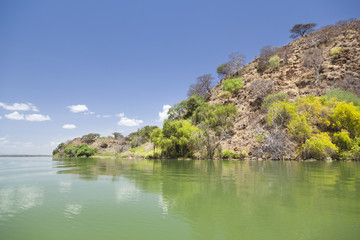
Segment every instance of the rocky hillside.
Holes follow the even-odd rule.
[[[89,147],[98,149],[98,150],[97,154],[102,155],[114,155],[127,151],[131,149],[130,142],[124,139],[124,138],[120,139],[108,138],[99,138],[90,141],[79,137],[67,142],[67,144],[75,146],[78,146],[82,144],[87,144]]]
[[[280,57],[280,66],[276,69],[269,68],[263,72],[259,73],[258,67],[262,57],[257,58],[229,76],[227,78],[240,77],[244,80],[244,88],[240,89],[236,96],[226,100],[220,97],[222,90],[223,82],[227,79],[222,79],[212,91],[210,99],[210,103],[223,103],[228,102],[236,106],[238,110],[238,116],[235,123],[234,135],[222,144],[222,149],[231,149],[235,151],[247,151],[250,156],[258,144],[256,141],[256,133],[258,129],[266,128],[266,113],[260,110],[262,101],[267,95],[281,92],[285,93],[293,100],[299,97],[311,94],[317,96],[324,95],[329,89],[334,87],[353,92],[360,96],[360,20],[340,25],[330,26],[325,27],[319,30],[308,34],[273,52]],[[321,49],[320,61],[321,65],[320,76],[318,80],[314,68],[304,67],[305,53],[311,49]]]

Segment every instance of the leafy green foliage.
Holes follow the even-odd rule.
[[[332,47],[330,54],[333,59],[339,58],[341,54],[344,50],[344,48],[340,47],[334,47],[333,49]]]
[[[142,128],[137,130],[138,131],[129,134],[126,138],[130,143],[131,147],[134,148],[139,146],[149,141],[150,140],[150,136],[153,131],[159,128],[156,126],[146,126]]]
[[[236,94],[237,93],[239,89],[243,87],[244,83],[242,79],[243,78],[231,78],[233,79],[228,79],[224,81],[223,87],[223,91],[228,91],[232,93],[232,94]]]
[[[342,130],[339,132],[334,133],[333,138],[335,144],[342,150],[347,150],[351,148],[352,142],[351,138],[350,137],[349,132],[345,130]]]
[[[186,120],[182,120],[174,121],[165,120],[162,131],[157,130],[152,133],[151,139],[155,147],[160,147],[163,154],[167,157],[193,157],[198,141],[198,136],[200,135],[200,131],[197,127],[193,126],[190,122]]]
[[[265,97],[262,103],[261,108],[263,111],[267,111],[271,106],[273,104],[277,102],[288,102],[289,100],[289,98],[287,94],[285,93],[278,93],[276,94],[272,94]]]
[[[124,137],[121,133],[117,132],[114,132],[113,134],[115,139],[123,139]]]
[[[269,62],[269,67],[274,70],[278,69],[280,65],[280,59],[278,55],[273,55],[275,56],[270,57]]]
[[[224,63],[218,66],[216,71],[218,75],[219,79],[221,79],[225,77],[226,76],[231,73],[232,70],[231,65],[230,63]]]
[[[223,92],[219,94],[219,97],[223,99],[229,100],[232,96],[231,92],[227,91],[223,91]]]
[[[351,103],[339,102],[339,104],[338,102],[333,110],[333,112],[329,117],[331,123],[331,127],[336,131],[340,131],[343,129],[347,130],[352,138],[360,135],[360,112],[358,107],[356,107]]]
[[[348,91],[344,91],[336,88],[334,89],[329,90],[324,97],[328,100],[334,98],[338,101],[344,101],[348,103],[352,102],[355,106],[360,106],[360,99],[355,93]]]
[[[57,148],[53,150],[52,155],[54,155],[54,156],[60,153],[60,152],[63,148],[65,145],[65,143],[60,143],[57,147]]]
[[[268,124],[270,125],[285,126],[295,117],[296,113],[296,108],[294,104],[287,102],[275,102],[271,107],[268,112]]]
[[[205,100],[201,97],[197,95],[193,95],[186,100],[181,101],[181,102],[174,105],[174,107],[170,108],[168,113],[169,113],[168,119],[172,121],[175,120],[187,119],[191,117],[196,109],[199,107],[207,104]]]
[[[301,148],[301,154],[304,159],[308,159],[311,158],[315,159],[322,160],[328,157],[331,157],[338,153],[339,149],[338,147],[331,142],[331,139],[328,133],[324,132],[323,133],[317,134],[313,136],[305,142]]]
[[[81,156],[89,157],[96,154],[96,152],[95,148],[92,148],[87,145],[87,144],[83,144],[81,145],[77,147],[76,146],[76,151],[75,156],[78,157],[83,157]]]
[[[228,159],[232,157],[233,153],[231,150],[226,149],[222,151],[222,158],[224,159]]]
[[[108,143],[104,142],[99,146],[102,148],[107,148],[108,147]]]
[[[295,140],[298,142],[303,142],[311,136],[312,132],[312,128],[308,122],[308,121],[304,115],[297,115],[289,122],[288,127],[289,131],[294,140]]]

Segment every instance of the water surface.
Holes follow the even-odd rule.
[[[360,234],[360,162],[300,162],[214,161],[87,159],[59,160],[38,157],[36,158],[0,158],[0,239],[111,239],[267,239],[327,239],[358,239]]]

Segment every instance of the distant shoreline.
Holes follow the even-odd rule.
[[[0,155],[0,157],[53,157],[50,155],[30,155],[23,154],[19,155]]]

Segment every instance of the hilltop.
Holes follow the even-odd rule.
[[[211,92],[209,102],[214,104],[219,103],[229,103],[237,107],[238,113],[234,125],[234,134],[228,139],[221,143],[223,149],[230,149],[234,151],[240,151],[245,150],[251,155],[254,150],[259,146],[257,139],[259,129],[265,129],[267,121],[267,113],[261,110],[261,105],[264,98],[271,94],[284,93],[293,101],[298,98],[310,95],[321,96],[327,93],[330,89],[335,88],[353,92],[359,96],[360,92],[360,21],[358,20],[353,22],[340,25],[328,26],[297,39],[287,45],[273,51],[272,55],[280,56],[279,67],[275,69],[268,68],[263,72],[259,72],[258,68],[261,61],[261,57],[257,58],[223,79],[219,82]],[[321,49],[321,62],[320,80],[317,81],[316,72],[311,68],[304,67],[304,59],[305,53],[312,49]],[[221,98],[225,79],[241,77],[245,85],[237,93],[236,95],[228,99]],[[333,52],[340,49],[340,53]]]

